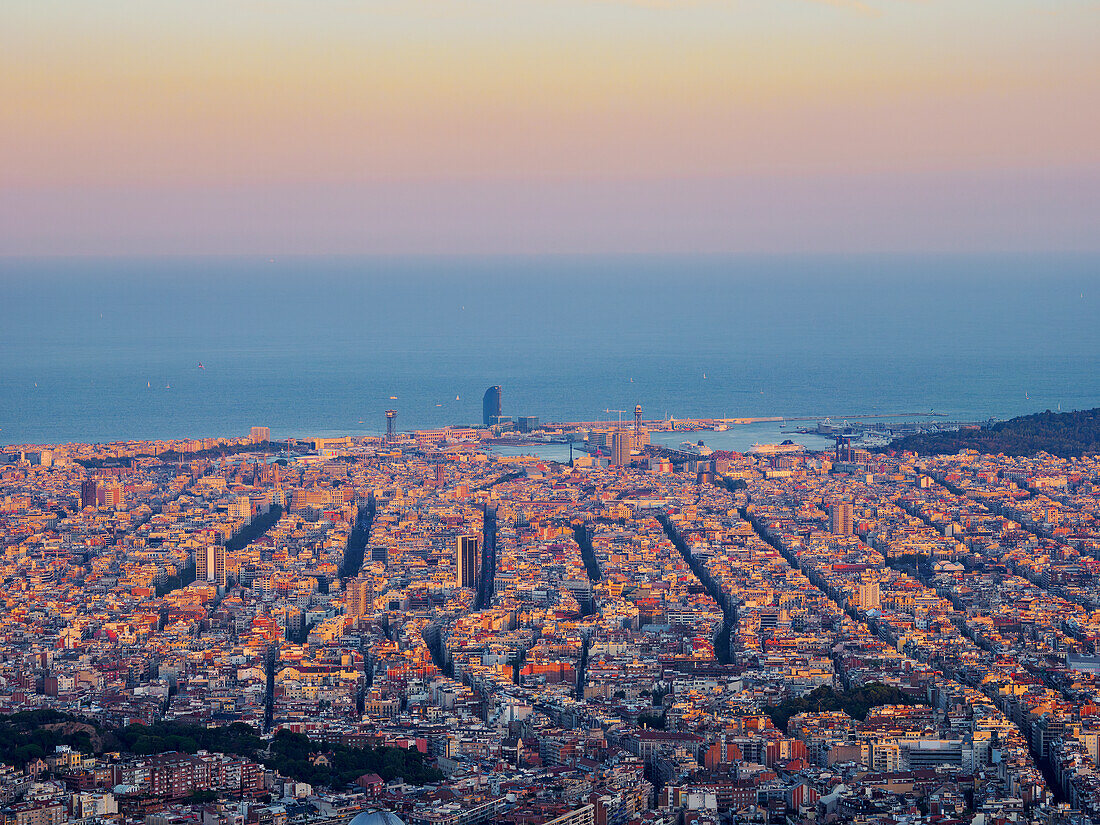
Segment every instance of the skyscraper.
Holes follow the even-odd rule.
[[[488,427],[495,423],[494,419],[498,419],[502,414],[502,389],[500,385],[488,387],[483,397],[483,426]]]
[[[250,432],[250,441],[255,444],[258,444],[270,441],[270,429],[267,427],[251,427]]]
[[[456,548],[456,585],[460,587],[476,589],[478,584],[478,575],[480,540],[476,535],[458,536]]]
[[[225,587],[227,583],[225,567],[225,547],[221,544],[212,544],[196,551],[196,580],[214,583],[221,587]]]
[[[620,429],[613,433],[611,463],[618,466],[624,466],[629,464],[631,460],[631,438],[629,433],[625,430]]]
[[[95,479],[88,478],[84,480],[81,485],[81,510],[90,507],[95,507],[97,504],[97,483]]]
[[[853,532],[853,506],[849,503],[838,503],[832,505],[829,510],[830,516],[830,532],[834,535],[851,535]]]

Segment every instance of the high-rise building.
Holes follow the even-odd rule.
[[[225,564],[225,547],[221,544],[211,544],[196,551],[196,580],[214,583],[221,587],[225,587],[227,582]]]
[[[864,610],[881,609],[879,581],[871,581],[864,581],[860,583],[857,594],[858,606]]]
[[[478,575],[480,540],[476,535],[458,536],[456,547],[456,583],[458,587],[471,588],[476,589],[478,584]]]
[[[631,460],[631,453],[632,439],[629,433],[625,430],[618,430],[613,433],[612,444],[611,463],[617,466],[625,466],[629,464]]]
[[[539,428],[539,420],[538,416],[519,416],[516,420],[518,429],[523,432],[533,432]]]
[[[488,427],[499,422],[499,419],[502,415],[502,390],[501,386],[497,385],[488,388],[485,392],[483,398],[483,426]],[[498,420],[494,422],[494,417]]]
[[[601,430],[593,429],[588,432],[586,440],[590,450],[601,449],[606,449],[612,447],[613,430]]]
[[[347,582],[346,605],[346,611],[349,616],[358,618],[369,614],[373,598],[373,581],[369,578],[361,577]]]
[[[104,504],[109,507],[119,508],[123,506],[125,502],[125,491],[122,485],[118,483],[113,483],[105,486],[104,491]]]
[[[836,443],[835,456],[837,462],[848,462],[852,460],[851,454],[852,450],[851,444],[852,436],[843,433],[836,435],[835,439]]]
[[[250,441],[255,444],[258,444],[270,441],[270,428],[266,427],[251,427],[250,432]]]
[[[97,484],[96,480],[90,478],[83,481],[81,485],[81,510],[90,507],[95,507],[97,504]]]
[[[849,503],[836,503],[831,506],[829,511],[830,517],[830,532],[834,535],[851,535],[853,532],[853,506]]]
[[[286,637],[289,640],[298,635],[301,631],[304,619],[303,609],[295,605],[287,605],[284,612],[286,632]]]

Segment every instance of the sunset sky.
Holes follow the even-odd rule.
[[[3,0],[0,17],[0,255],[415,253],[1100,251],[1100,0],[191,0]]]

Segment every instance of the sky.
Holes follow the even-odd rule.
[[[722,253],[1100,251],[1100,0],[2,0],[0,21],[0,255]]]

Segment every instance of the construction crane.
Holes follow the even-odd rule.
[[[608,414],[613,413],[619,413],[618,424],[618,429],[621,430],[622,428],[622,415],[625,413],[630,412],[625,410],[609,409],[605,409],[604,412]]]

